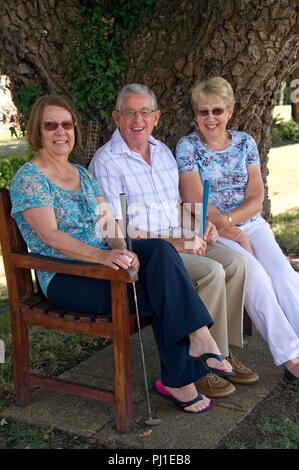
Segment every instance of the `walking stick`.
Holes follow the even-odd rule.
[[[133,281],[133,290],[137,321],[138,331],[141,353],[145,388],[147,403],[149,418],[144,423],[149,426],[153,426],[161,424],[161,419],[153,419],[152,416],[150,401],[145,361],[143,344],[141,332],[138,305],[136,290],[135,281]],[[122,192],[119,196],[121,206],[122,214],[124,229],[124,233],[128,250],[132,252],[132,241],[128,232],[128,219],[127,202],[126,195]]]
[[[210,184],[209,180],[205,180],[204,183],[203,193],[202,212],[200,222],[200,237],[203,238],[204,230],[205,230],[206,218],[208,202],[209,194],[209,184]]]

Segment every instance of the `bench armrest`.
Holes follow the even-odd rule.
[[[133,268],[115,270],[109,267],[100,264],[55,258],[21,251],[15,251],[10,254],[10,260],[13,266],[18,268],[31,269],[66,274],[75,275],[94,278],[131,283],[138,280],[138,276],[136,272]]]

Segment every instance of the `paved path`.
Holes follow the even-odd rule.
[[[280,381],[283,369],[275,367],[267,346],[255,329],[253,336],[247,337],[244,349],[231,348],[242,359],[246,358],[247,362],[254,365],[261,378],[257,384],[250,386],[238,386],[235,394],[225,399],[213,399],[213,408],[207,413],[195,415],[184,413],[169,402],[164,400],[151,390],[150,395],[153,417],[159,417],[162,421],[161,425],[150,428],[143,423],[148,418],[138,338],[135,334],[131,339],[134,400],[134,424],[132,430],[127,434],[116,433],[115,424],[114,409],[112,405],[60,393],[38,389],[33,394],[33,402],[24,409],[13,405],[1,412],[3,418],[49,427],[53,425],[58,429],[69,432],[73,435],[96,439],[106,449],[215,449],[220,440],[239,424],[247,415]],[[113,371],[112,347],[108,346],[71,370],[62,374],[63,377],[73,381],[82,381],[98,386],[113,388],[112,369]],[[142,331],[143,336],[149,384],[153,384],[154,380],[159,378],[159,361],[151,326]]]

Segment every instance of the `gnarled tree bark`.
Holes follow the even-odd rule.
[[[124,82],[141,82],[153,88],[158,97],[162,114],[156,134],[160,139],[166,141],[173,150],[178,139],[192,130],[191,125],[193,115],[190,102],[191,90],[198,81],[214,76],[223,76],[232,84],[236,98],[235,112],[229,124],[232,129],[243,130],[254,136],[258,145],[261,158],[263,178],[266,184],[268,152],[271,145],[270,130],[276,93],[283,79],[288,76],[299,62],[299,19],[298,4],[296,0],[223,0],[173,0],[170,7],[169,0],[161,0],[151,17],[145,18],[133,37],[127,43],[128,56],[126,77]],[[270,219],[270,202],[266,193],[264,208],[264,216]]]
[[[70,87],[71,78],[68,72],[70,57],[69,48],[70,44],[75,48],[78,41],[77,32],[83,19],[78,8],[80,4],[79,0],[10,0],[0,3],[0,41],[1,73],[8,75],[11,83],[12,95],[25,86],[29,84],[42,89],[43,93],[60,93],[70,98]]]
[[[127,55],[126,72],[123,84],[134,81],[147,84],[156,92],[162,112],[162,117],[155,135],[169,145],[173,151],[178,139],[191,131],[192,112],[190,102],[190,93],[195,83],[208,77],[222,75],[233,85],[237,101],[230,127],[248,132],[256,139],[261,157],[263,177],[266,185],[268,151],[271,145],[270,129],[276,92],[284,78],[289,75],[299,64],[299,16],[297,0],[162,0],[158,0],[156,6],[151,14],[143,18],[139,27],[125,44]],[[9,0],[0,4],[0,49],[2,73],[10,75],[12,94],[27,84],[38,86],[46,93],[52,92],[61,93],[71,99],[70,86],[72,78],[68,73],[69,59],[69,44],[75,48],[78,43],[77,31],[84,20],[79,11],[80,0],[33,0],[29,2],[22,0]],[[102,124],[101,144],[110,138],[112,127],[111,120]],[[270,203],[266,195],[264,207],[265,218],[270,219]]]

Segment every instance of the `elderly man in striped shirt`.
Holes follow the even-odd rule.
[[[118,95],[113,116],[117,128],[108,142],[97,150],[89,166],[89,171],[97,178],[106,200],[111,206],[114,218],[118,220],[122,219],[119,194],[124,192],[128,199],[130,232],[131,238],[154,237],[162,237],[174,246],[179,253],[199,295],[215,322],[210,331],[222,353],[233,366],[236,375],[224,379],[210,373],[196,383],[198,390],[205,395],[212,398],[229,396],[236,390],[232,382],[242,384],[256,383],[258,376],[255,371],[241,363],[229,350],[229,344],[243,348],[243,334],[242,327],[244,292],[246,277],[246,260],[243,256],[217,241],[218,236],[215,226],[207,221],[204,240],[199,237],[196,231],[196,219],[182,208],[178,187],[178,168],[174,156],[166,145],[152,136],[152,131],[158,124],[161,112],[158,108],[156,97],[152,90],[142,84],[131,84],[124,87]]]

